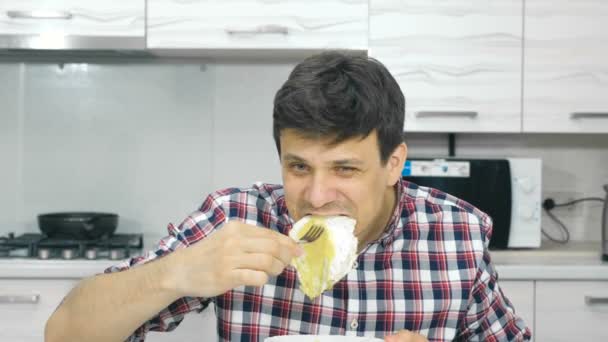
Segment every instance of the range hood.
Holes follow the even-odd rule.
[[[142,50],[146,48],[146,41],[145,36],[92,36],[70,35],[64,35],[60,33],[42,33],[40,34],[0,34],[0,49],[29,49],[44,50]]]
[[[0,35],[0,57],[4,57],[24,59],[35,57],[43,58],[47,57],[50,58],[63,57],[67,58],[76,57],[112,57],[131,58],[152,57],[151,52],[145,49],[145,37],[103,37],[81,36],[46,37],[43,35]]]
[[[67,54],[142,55],[147,54],[146,49],[145,22],[145,2],[141,0],[134,0],[113,2],[113,8],[104,8],[104,2],[91,2],[82,7],[77,7],[75,2],[70,7],[67,1],[63,7],[49,8],[47,3],[38,0],[25,3],[18,1],[10,1],[0,7],[0,55],[28,55]]]

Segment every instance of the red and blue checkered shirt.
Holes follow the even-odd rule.
[[[295,270],[290,266],[262,287],[242,286],[212,298],[181,297],[135,331],[128,341],[143,341],[148,331],[169,331],[176,328],[186,313],[202,311],[211,301],[215,304],[218,336],[221,341],[262,341],[269,336],[293,334],[329,334],[385,337],[404,328],[426,336],[429,341],[521,341],[530,339],[531,332],[515,313],[512,304],[503,294],[497,280],[498,276],[487,248],[491,232],[492,222],[489,216],[464,201],[437,190],[402,181],[396,185],[398,200],[392,220],[382,236],[367,246],[359,255],[353,270],[330,290],[311,301],[299,288]],[[209,195],[200,208],[184,220],[179,227],[168,225],[169,235],[161,240],[156,249],[109,268],[106,272],[123,271],[201,241],[221,228],[226,221],[234,220],[287,234],[294,223],[286,208],[283,189],[280,185],[256,184],[248,189],[230,188]]]

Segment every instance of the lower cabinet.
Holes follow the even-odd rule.
[[[608,341],[608,281],[536,281],[536,326],[535,341],[547,342],[574,341]]]
[[[587,281],[527,280],[523,281],[507,280],[500,280],[499,284],[504,294],[513,304],[516,314],[520,316],[533,331],[533,340],[538,342],[583,341],[608,341],[608,281]],[[77,284],[78,279],[0,279],[0,341],[38,342],[43,340],[45,323],[64,297]],[[197,341],[217,341],[215,310],[211,304],[206,310],[199,314],[192,313],[185,316],[184,321],[173,331],[169,333],[150,332],[145,341],[158,342],[178,341],[182,342]]]
[[[64,297],[77,283],[77,279],[0,279],[0,341],[39,342],[43,340],[45,323]]]
[[[70,290],[78,283],[80,279],[26,279],[0,278],[0,341],[39,342],[44,340],[44,328],[47,320]],[[184,320],[174,331],[167,333],[150,332],[147,336],[146,341],[168,342],[173,341],[187,342],[192,341],[217,341],[216,322],[213,304],[200,314],[191,313],[185,316]]]

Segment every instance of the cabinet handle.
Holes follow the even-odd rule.
[[[608,112],[575,112],[570,114],[571,119],[596,118],[608,118]]]
[[[69,20],[73,18],[73,14],[67,11],[45,10],[19,11],[21,10],[10,10],[6,11],[6,15],[10,18],[15,19],[56,19]]]
[[[37,304],[39,301],[40,295],[38,294],[34,294],[32,295],[0,295],[0,304]]]
[[[599,297],[589,296],[585,296],[585,301],[586,305],[590,306],[595,305],[608,305],[608,297]]]
[[[255,34],[253,35],[262,34],[280,34],[285,35],[289,34],[289,30],[286,26],[278,25],[264,25],[251,29],[232,29],[228,28],[224,30],[230,35],[247,34]]]
[[[425,117],[465,117],[474,118],[478,116],[478,112],[474,111],[418,111],[420,112],[416,112],[415,116],[420,118]]]

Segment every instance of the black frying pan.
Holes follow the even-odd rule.
[[[90,212],[62,212],[60,213],[51,213],[38,215],[38,222],[40,230],[49,237],[77,239],[97,239],[103,237],[110,237],[115,231],[118,224],[118,215],[112,213]]]

